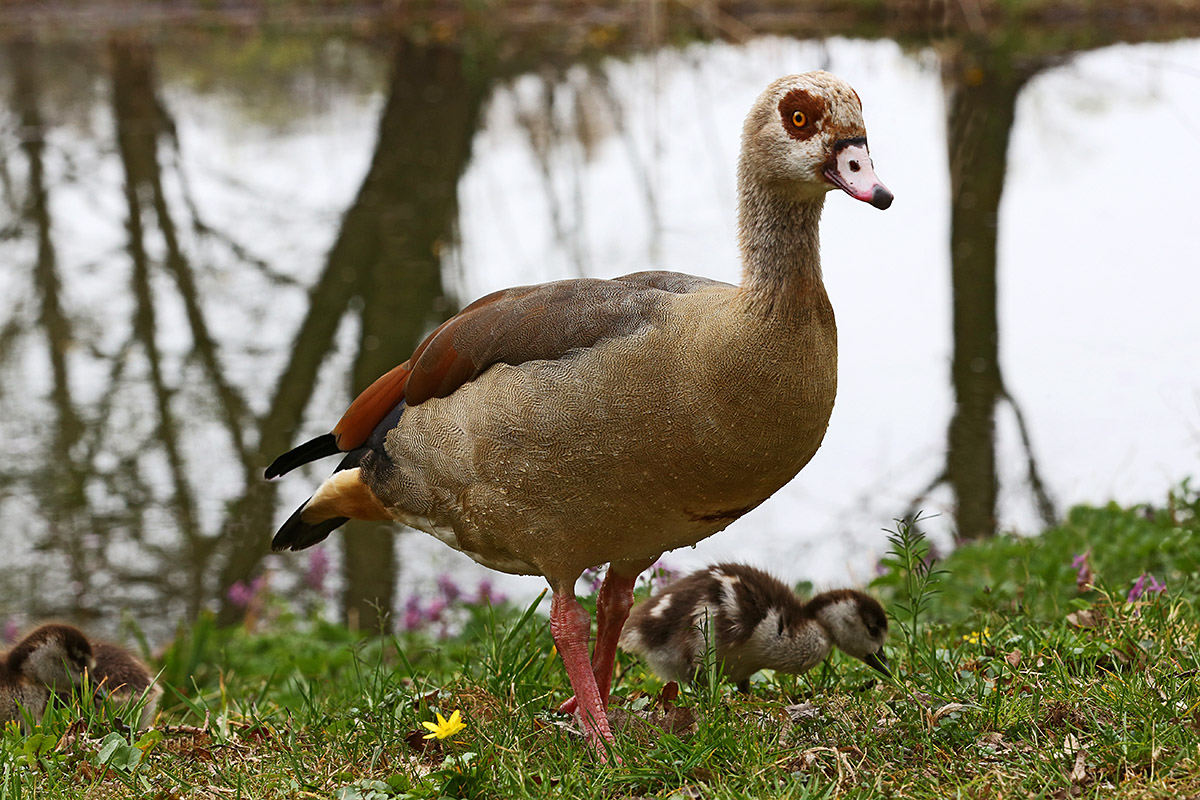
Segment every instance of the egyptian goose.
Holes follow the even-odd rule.
[[[97,701],[106,697],[119,704],[145,699],[141,712],[140,727],[147,727],[153,718],[162,689],[153,684],[153,677],[145,665],[121,646],[105,642],[93,642],[79,629],[65,624],[53,623],[40,626],[15,645],[6,658],[6,669],[29,684],[66,698],[83,687],[86,673],[88,684]]]
[[[633,609],[619,639],[621,649],[640,655],[657,675],[668,681],[688,682],[699,667],[710,644],[725,676],[736,682],[740,691],[748,692],[750,675],[765,668],[799,675],[820,663],[835,646],[886,675],[890,674],[883,646],[889,628],[885,611],[875,599],[861,592],[850,590],[826,591],[804,602],[785,584],[761,570],[746,565],[725,563],[709,567],[678,580]]]
[[[576,696],[563,707],[578,710],[591,743],[613,739],[605,712],[619,632],[632,604],[634,578],[663,552],[705,539],[762,503],[806,465],[821,444],[835,398],[837,330],[820,271],[818,225],[826,193],[837,188],[882,210],[893,198],[872,172],[859,97],[849,85],[824,71],[779,78],[756,100],[745,122],[738,170],[740,247],[744,281],[738,286],[675,272],[641,272],[609,280],[573,279],[499,291],[476,301],[431,333],[405,362],[384,375],[355,399],[334,429],[277,458],[265,472],[270,479],[320,457],[346,453],[337,469],[278,530],[272,548],[298,550],[317,544],[348,519],[394,520],[425,531],[488,567],[511,573],[544,575],[552,588],[551,630]],[[589,666],[590,617],[576,600],[574,586],[584,568],[610,564],[598,598],[597,642]]]

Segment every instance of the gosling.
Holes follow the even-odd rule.
[[[70,625],[54,623],[40,626],[27,635],[10,650],[6,658],[6,666],[11,673],[19,675],[29,682],[46,687],[51,692],[68,698],[73,690],[83,684],[85,675],[95,667],[92,645],[81,631]]]
[[[41,720],[49,697],[49,690],[44,686],[29,681],[22,675],[9,670],[3,656],[0,654],[0,726],[13,721],[24,723],[26,716],[34,721]]]
[[[69,625],[54,623],[40,626],[29,634],[11,650],[6,659],[8,672],[23,678],[27,683],[46,687],[47,693],[51,692],[65,698],[84,687],[85,673],[95,702],[100,703],[106,698],[117,704],[124,704],[144,698],[139,725],[145,728],[153,719],[162,690],[153,683],[153,677],[145,665],[120,646],[104,642],[91,642],[81,630]]]
[[[92,680],[98,697],[107,696],[115,703],[123,705],[144,699],[139,724],[140,729],[149,728],[153,721],[162,690],[154,681],[154,677],[143,663],[124,648],[107,642],[98,641],[92,643],[95,662]]]
[[[26,718],[22,712],[35,723],[41,721],[51,694],[56,692],[67,694],[79,683],[93,663],[91,645],[83,634],[72,626],[56,625],[43,625],[25,637],[6,654],[0,656],[0,722],[22,721]]]
[[[632,610],[618,642],[623,650],[640,655],[660,678],[681,682],[690,680],[702,663],[708,638],[726,677],[735,682],[742,693],[748,693],[750,676],[763,668],[800,675],[824,660],[834,645],[885,675],[891,675],[883,648],[888,628],[886,613],[878,601],[862,592],[844,589],[820,593],[805,602],[779,580],[758,569],[746,565],[727,563],[705,568],[676,581]]]

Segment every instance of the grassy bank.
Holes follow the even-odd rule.
[[[551,710],[570,693],[544,618],[536,609],[459,600],[435,620],[413,618],[410,632],[363,642],[348,631],[268,605],[254,621],[257,631],[216,629],[206,622],[182,633],[159,663],[169,688],[155,731],[125,732],[103,717],[59,709],[29,736],[9,725],[0,748],[0,794],[7,798],[92,797],[588,798],[888,797],[1177,797],[1200,794],[1200,613],[1196,606],[1200,552],[1200,494],[1184,485],[1154,508],[1076,508],[1062,525],[1035,539],[998,538],[932,560],[913,528],[900,526],[876,587],[894,617],[888,651],[899,680],[877,683],[866,666],[838,655],[805,677],[759,674],[750,698],[738,697],[727,684],[687,689],[672,701],[638,662],[621,657],[613,714],[621,766],[605,767],[588,753],[569,719]],[[425,723],[458,711],[466,727],[451,737],[426,739]]]

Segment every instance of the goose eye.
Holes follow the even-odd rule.
[[[799,128],[804,127],[807,123],[807,118],[803,111],[795,110],[792,115],[792,122],[795,127]]]

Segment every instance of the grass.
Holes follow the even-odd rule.
[[[146,797],[524,798],[1104,797],[1180,797],[1200,795],[1200,611],[1196,608],[1200,495],[1185,483],[1159,508],[1076,508],[1063,524],[1034,539],[1004,537],[960,548],[944,560],[932,561],[918,524],[899,524],[876,589],[894,617],[888,653],[899,678],[877,683],[866,666],[838,655],[805,676],[759,674],[748,699],[721,683],[686,689],[672,703],[639,662],[621,655],[613,711],[621,766],[603,766],[586,749],[571,720],[551,710],[570,693],[543,615],[533,606],[465,604],[459,632],[442,639],[425,630],[365,641],[337,626],[276,610],[254,635],[243,629],[217,630],[208,619],[181,633],[159,663],[169,688],[155,730],[138,734],[113,722],[114,715],[57,706],[31,734],[9,724],[0,743],[0,795],[5,798]],[[451,737],[427,739],[424,723],[459,710],[467,728]],[[1167,589],[1133,594],[1137,579],[1148,572]],[[115,713],[134,720],[136,708]]]

